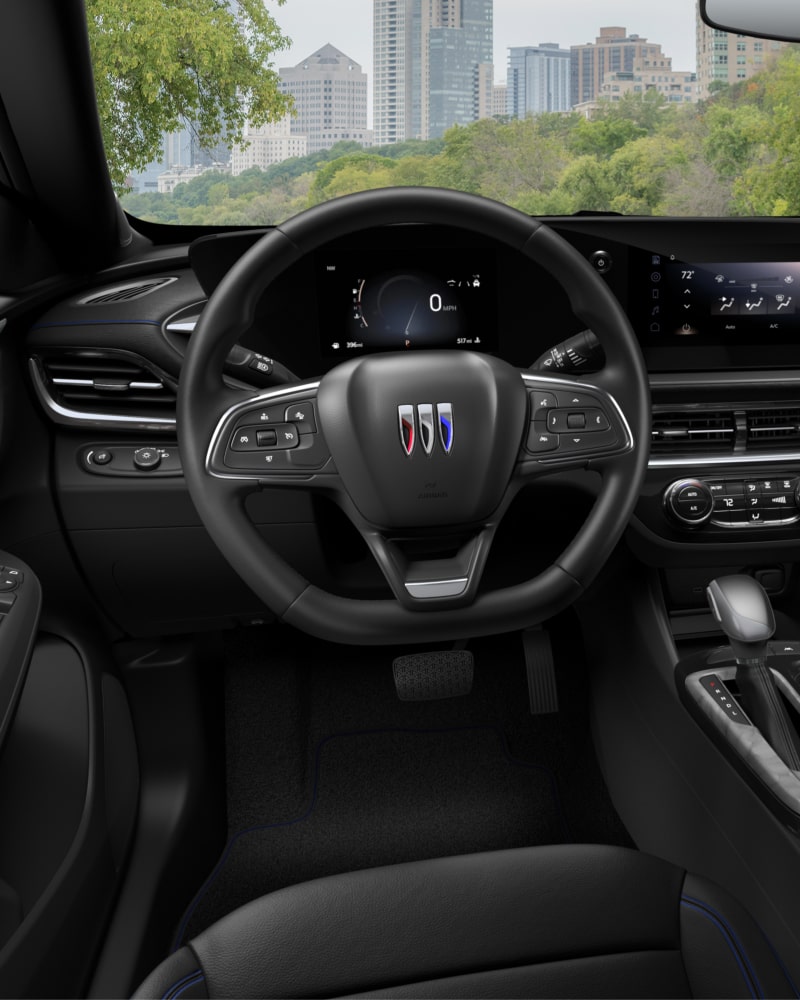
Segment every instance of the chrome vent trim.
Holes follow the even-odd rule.
[[[708,454],[733,454],[737,441],[737,420],[735,412],[730,409],[696,408],[657,409],[653,412],[651,436],[651,455],[688,455],[702,450]]]
[[[791,401],[771,404],[734,403],[728,406],[688,405],[684,407],[663,405],[654,407],[650,468],[686,470],[696,468],[746,464],[760,465],[768,463],[800,461],[800,408]],[[728,431],[732,423],[733,435]]]
[[[127,353],[62,350],[33,356],[29,360],[29,369],[36,394],[51,419],[58,424],[88,428],[159,431],[175,431],[176,388],[167,376],[139,357]]]
[[[92,294],[80,300],[79,305],[96,305],[129,301],[141,298],[167,285],[177,281],[177,277],[161,277],[114,286]]]

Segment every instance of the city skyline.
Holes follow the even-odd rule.
[[[495,82],[505,81],[509,48],[521,45],[537,46],[543,43],[556,43],[563,48],[593,42],[602,25],[624,25],[628,30],[661,45],[663,52],[672,58],[673,67],[694,70],[696,62],[695,41],[695,0],[672,0],[669,6],[642,4],[640,0],[622,0],[601,4],[594,0],[574,0],[568,5],[557,6],[538,0],[494,0],[494,52]],[[291,48],[275,54],[275,66],[296,63],[327,43],[340,47],[360,63],[372,79],[373,71],[373,49],[372,0],[339,0],[327,10],[315,11],[314,19],[309,19],[302,0],[287,0],[285,6],[272,8],[272,12],[282,29],[292,40]]]

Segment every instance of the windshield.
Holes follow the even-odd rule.
[[[188,225],[269,225],[330,198],[366,189],[408,185],[447,187],[484,195],[536,215],[567,215],[582,212],[683,216],[800,215],[800,173],[794,168],[800,118],[800,57],[796,46],[717,31],[702,24],[694,0],[645,5],[639,0],[563,0],[558,5],[531,0],[175,0],[170,4],[88,0],[87,7],[100,113],[112,177],[126,212],[150,221]]]

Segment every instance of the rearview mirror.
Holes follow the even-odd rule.
[[[800,4],[795,0],[700,0],[701,16],[705,22],[713,27],[727,32],[790,41],[800,41]]]

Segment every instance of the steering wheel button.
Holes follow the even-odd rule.
[[[255,435],[258,447],[263,448],[273,448],[277,446],[278,440],[277,431],[273,429],[260,430],[259,428]]]
[[[257,433],[260,433],[257,428],[249,427],[240,427],[234,433],[231,440],[231,448],[236,451],[244,451],[255,450],[258,446]]]
[[[275,447],[283,450],[296,448],[300,442],[300,436],[297,427],[292,423],[285,423],[276,425],[274,432],[277,436]]]
[[[610,428],[610,423],[604,411],[597,409],[590,409],[585,412],[586,420],[586,430],[594,432],[605,431]]]
[[[587,416],[585,412],[580,412],[576,413],[567,413],[567,430],[583,430],[587,429]]]
[[[300,434],[316,433],[317,429],[313,404],[308,401],[303,401],[287,407],[285,413],[285,421],[290,422],[295,424]]]
[[[597,408],[600,401],[594,397],[580,392],[568,393],[561,391],[557,394],[558,400],[556,405],[561,408],[576,409],[582,409]]]
[[[531,398],[531,411],[532,419],[537,419],[545,415],[548,410],[559,406],[558,399],[555,393],[546,393],[534,392],[530,394]]]
[[[572,454],[577,454],[585,452],[589,455],[593,452],[607,449],[617,444],[617,435],[613,429],[601,432],[568,433],[560,435],[560,450]]]
[[[559,436],[548,432],[543,426],[532,426],[529,433],[526,447],[529,452],[536,454],[551,452],[556,451],[559,447]]]

